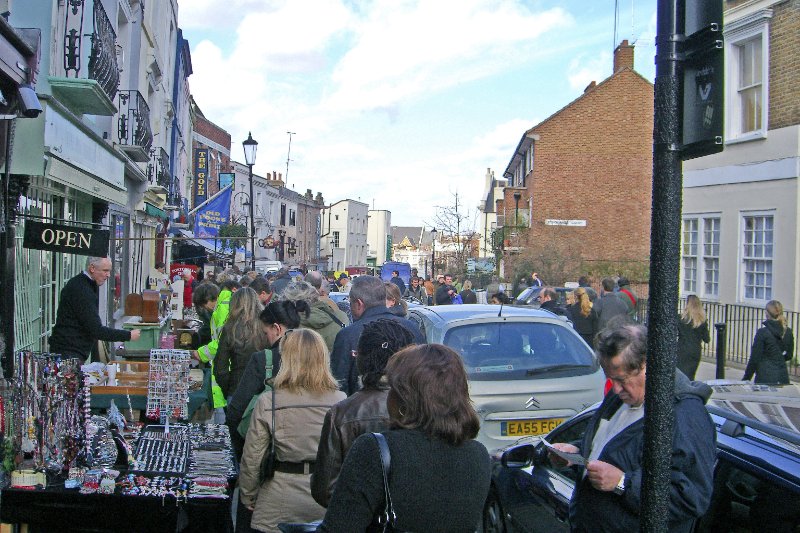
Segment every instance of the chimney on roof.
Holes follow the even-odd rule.
[[[586,93],[595,88],[596,86],[596,81],[593,80],[584,90],[584,93]]]
[[[317,192],[315,199],[316,202],[321,205],[324,205],[324,199],[321,193],[322,192]]]
[[[623,40],[621,44],[614,50],[613,69],[614,74],[624,68],[634,69],[634,45],[630,45],[628,40]]]

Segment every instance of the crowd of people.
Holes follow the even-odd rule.
[[[405,530],[472,531],[479,522],[491,481],[488,450],[475,440],[480,423],[470,401],[465,369],[457,352],[443,345],[427,344],[416,323],[407,318],[408,302],[430,302],[436,305],[469,304],[477,301],[469,279],[457,287],[449,275],[443,274],[431,292],[425,287],[429,281],[413,275],[406,286],[395,274],[389,282],[373,276],[329,278],[317,271],[293,279],[284,271],[272,277],[224,272],[193,286],[192,300],[203,323],[200,346],[192,355],[212,367],[213,420],[229,425],[235,452],[241,464],[236,531],[278,531],[278,523],[318,521],[318,531],[365,531],[386,503],[381,446],[372,433],[382,433],[391,456],[391,488],[398,529]],[[611,420],[579,446],[565,447],[563,451],[585,451],[587,473],[573,499],[575,527],[590,529],[595,516],[611,513],[621,504],[631,529],[639,521],[636,507],[623,501],[638,502],[642,466],[625,458],[638,457],[629,447],[641,447],[640,421],[643,417],[646,330],[634,322],[637,296],[626,279],[603,279],[597,292],[583,280],[562,306],[557,292],[537,277],[540,308],[568,317],[578,334],[595,350],[613,386],[600,410]],[[676,396],[686,407],[696,441],[676,433],[674,444],[694,457],[675,489],[691,501],[681,503],[674,518],[680,529],[702,515],[709,502],[714,433],[702,407],[708,391],[693,381],[700,359],[701,343],[710,341],[707,322],[700,299],[690,295],[679,317],[679,344]],[[758,331],[745,378],[761,382],[788,381],[785,362],[795,348],[780,302],[769,302],[764,327]],[[348,302],[335,302],[328,296],[334,288],[348,292]],[[614,436],[635,431],[621,450]]]

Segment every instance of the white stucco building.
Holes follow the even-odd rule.
[[[339,271],[366,272],[368,246],[367,241],[369,205],[360,201],[345,199],[324,208],[321,213],[320,247],[322,256],[328,256],[328,270]]]

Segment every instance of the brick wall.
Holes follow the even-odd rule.
[[[770,26],[769,111],[769,130],[800,124],[800,0],[789,0],[773,6],[773,16]]]
[[[595,87],[531,131],[540,137],[535,143],[534,171],[527,179],[527,190],[519,204],[526,205],[529,197],[533,195],[533,223],[522,244],[525,250],[520,257],[545,259],[553,255],[573,256],[583,261],[649,261],[652,165],[653,85],[630,69],[624,69]],[[544,224],[547,219],[586,221],[586,227],[564,227]],[[513,189],[508,188],[504,202],[507,216],[512,218],[514,208]],[[513,269],[514,256],[508,258]]]
[[[202,148],[209,148],[210,154],[213,153],[213,158],[209,155],[209,163],[208,198],[219,192],[219,181],[218,170],[214,161],[220,160],[219,172],[233,172],[229,155],[220,152],[215,148],[199,143],[195,136],[193,143],[192,160],[194,157],[195,149]],[[231,137],[229,133],[208,120],[204,117],[198,114],[195,119],[194,132],[226,148],[229,154],[231,146]],[[192,163],[192,173],[194,170],[194,159]]]

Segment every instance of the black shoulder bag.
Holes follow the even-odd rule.
[[[398,531],[395,528],[396,517],[391,498],[388,479],[390,472],[391,457],[388,445],[384,435],[380,433],[372,433],[378,445],[381,457],[381,465],[385,497],[385,503],[383,511],[377,515],[366,532],[376,532],[385,533]]]

